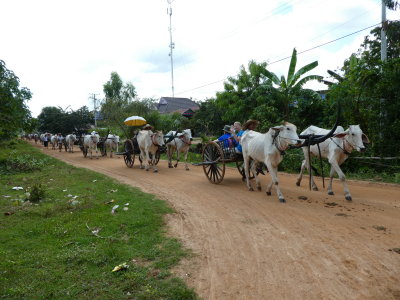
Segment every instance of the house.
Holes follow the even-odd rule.
[[[159,102],[157,105],[157,110],[162,114],[167,114],[176,112],[180,113],[184,116],[189,118],[200,108],[198,104],[192,100],[187,98],[167,97],[161,97]]]

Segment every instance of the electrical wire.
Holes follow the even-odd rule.
[[[299,55],[310,51],[324,46],[340,40],[358,33],[377,26],[381,24],[381,22],[379,22],[379,23],[369,26],[351,33],[340,37],[335,39],[318,45],[302,51],[297,52],[297,55]],[[209,83],[208,83],[201,86],[197,87],[191,89],[176,93],[174,94],[178,95],[196,90],[211,85],[224,81],[226,78]],[[291,56],[287,56],[287,57],[282,58],[272,62],[268,63],[268,65],[274,64],[282,61],[291,58]]]

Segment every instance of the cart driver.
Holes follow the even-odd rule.
[[[147,124],[143,126],[142,129],[143,130],[148,130],[152,131],[154,129],[153,126],[149,125],[151,124]]]
[[[217,139],[217,141],[223,141],[224,146],[225,148],[229,148],[236,147],[238,143],[237,142],[233,137],[232,135],[233,127],[229,125],[225,125],[223,129],[224,134]]]

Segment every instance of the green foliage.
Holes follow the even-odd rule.
[[[346,60],[342,69],[342,80],[330,87],[329,94],[328,105],[340,100],[342,104],[343,118],[342,126],[345,127],[351,124],[359,124],[372,142],[368,155],[377,156],[398,156],[400,147],[400,125],[399,121],[400,115],[400,86],[396,83],[400,81],[400,58],[389,58],[394,53],[400,53],[399,40],[396,35],[388,35],[388,53],[393,53],[388,56],[387,62],[383,63],[380,60],[380,36],[378,28],[371,31],[372,37],[367,37],[358,53],[352,54],[348,60]],[[400,22],[397,22],[397,27]]]
[[[66,135],[71,133],[75,131],[75,129],[81,130],[85,130],[91,127],[89,126],[94,123],[94,117],[92,113],[91,113],[85,105],[79,109],[75,111],[66,111],[59,107],[44,107],[38,117],[39,127],[40,132],[59,133]]]
[[[290,107],[294,106],[294,102],[298,99],[301,94],[303,90],[303,85],[312,80],[322,80],[323,77],[318,75],[308,75],[302,78],[302,76],[318,66],[318,62],[315,61],[299,69],[297,72],[295,71],[297,62],[297,52],[294,47],[289,68],[287,78],[282,75],[279,80],[277,75],[269,71],[266,72],[266,76],[277,86],[277,90],[281,96],[279,98],[282,103],[283,107],[283,117],[285,120],[289,120]],[[310,94],[314,93],[314,97],[317,97],[317,94],[311,90],[307,90]]]
[[[31,115],[26,103],[32,97],[30,90],[24,87],[19,87],[19,78],[11,70],[7,69],[4,61],[0,59],[0,139],[8,139],[15,136],[29,125]]]
[[[39,159],[34,156],[30,154],[21,154],[14,150],[10,152],[9,157],[3,163],[4,167],[3,168],[3,172],[7,173],[30,172],[40,170],[46,166],[47,159]]]
[[[45,187],[40,184],[34,184],[28,193],[26,200],[32,202],[32,203],[36,203],[40,201],[41,200],[43,200],[46,194],[46,190]]]
[[[125,85],[117,72],[112,72],[110,80],[106,82],[103,86],[103,90],[106,97],[106,101],[112,101],[118,106],[123,106],[129,104],[136,96],[136,90],[132,83],[125,83]]]
[[[240,71],[236,77],[228,77],[228,81],[224,83],[224,92],[217,92],[215,103],[220,110],[220,117],[224,123],[232,123],[236,121],[245,122],[256,107],[269,101],[270,97],[269,98],[271,84],[266,76],[267,72],[267,63],[257,63],[251,60],[248,64],[247,69],[243,66],[240,67]],[[218,126],[220,131],[223,126]]]
[[[194,132],[201,133],[206,135],[219,134],[224,125],[223,116],[225,109],[221,108],[217,103],[217,99],[207,99],[199,104],[200,108],[195,114],[191,120],[191,128]]]
[[[224,124],[231,124],[236,121],[243,122],[249,119],[256,119],[260,121],[259,130],[265,132],[272,126],[285,120],[300,121],[301,125],[306,123],[312,116],[305,111],[312,106],[314,112],[322,107],[314,104],[321,102],[319,95],[314,91],[307,89],[303,89],[303,85],[310,80],[322,80],[321,76],[313,75],[303,76],[318,65],[317,61],[300,68],[296,73],[297,54],[294,48],[287,79],[283,76],[279,79],[277,75],[271,72],[267,68],[267,63],[256,63],[254,60],[249,62],[247,69],[242,66],[239,73],[236,77],[229,77],[227,82],[224,83],[224,92],[218,92],[215,100],[203,103],[195,116],[195,125],[200,124],[203,126],[202,131],[208,134],[221,134],[220,130]],[[222,120],[216,127],[216,120]]]
[[[400,1],[396,0],[383,0],[383,1],[388,8],[392,10],[397,10],[397,8],[400,8]]]

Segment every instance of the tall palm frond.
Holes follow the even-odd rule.
[[[342,82],[344,79],[344,77],[333,71],[329,70],[327,70],[327,73],[339,82]]]
[[[265,76],[271,80],[271,81],[277,85],[280,85],[280,81],[277,75],[274,73],[267,70],[263,71],[265,72]]]
[[[292,78],[295,72],[295,70],[297,62],[297,52],[296,48],[294,48],[292,54],[291,60],[288,72],[287,79],[288,83],[292,81]]]
[[[296,72],[292,78],[292,79],[288,84],[288,86],[293,86],[297,84],[297,82],[302,75],[317,67],[318,65],[318,61],[315,61],[301,68]]]
[[[295,88],[300,88],[306,83],[309,81],[314,80],[322,81],[323,80],[323,76],[317,75],[310,75],[303,78],[299,81],[298,81],[294,87]]]

